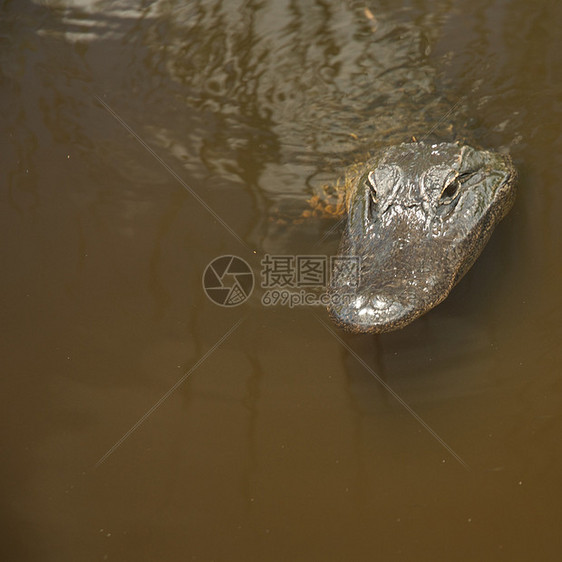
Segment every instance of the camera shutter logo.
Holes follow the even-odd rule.
[[[229,307],[238,306],[247,300],[251,295],[254,285],[254,275],[248,263],[244,260],[236,256],[226,255],[214,259],[206,268],[203,275],[203,287],[206,294],[209,299],[220,306]]]

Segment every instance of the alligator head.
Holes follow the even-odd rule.
[[[387,148],[368,161],[365,168],[352,185],[348,199],[348,217],[330,287],[330,314],[337,324],[354,332],[382,333],[403,327],[441,302],[472,265],[487,242],[495,226],[510,209],[514,201],[516,172],[508,156],[451,143],[429,144],[417,142]]]

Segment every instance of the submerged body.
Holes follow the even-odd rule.
[[[348,199],[348,220],[340,245],[338,256],[355,259],[359,269],[339,268],[334,271],[330,288],[330,314],[337,324],[354,332],[382,333],[403,327],[441,302],[472,265],[487,242],[494,228],[510,209],[514,201],[516,172],[508,156],[453,143],[429,144],[418,142],[389,147],[370,159],[352,184]]]

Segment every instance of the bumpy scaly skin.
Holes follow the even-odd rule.
[[[366,163],[363,173],[357,175],[348,197],[348,221],[340,245],[339,256],[356,257],[360,264],[360,275],[344,268],[335,270],[330,287],[330,314],[337,324],[353,332],[381,333],[398,329],[408,324],[441,302],[472,265],[487,242],[494,228],[510,209],[514,201],[516,173],[509,156],[450,143],[428,144],[418,142],[393,146],[381,151]]]

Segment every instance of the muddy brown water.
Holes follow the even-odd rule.
[[[0,9],[1,49],[2,426],[2,559],[16,561],[163,560],[560,560],[562,507],[561,250],[562,59],[561,8],[556,2],[489,1],[321,2],[47,1],[5,1]],[[332,327],[322,307],[262,306],[260,288],[241,306],[221,309],[204,295],[201,279],[208,262],[227,253],[246,259],[258,275],[263,254],[332,255],[339,237],[334,220],[314,218],[292,225],[313,195],[371,148],[431,133],[439,138],[457,137],[511,153],[520,173],[518,200],[475,266],[444,303],[406,329],[379,337],[346,335]]]

